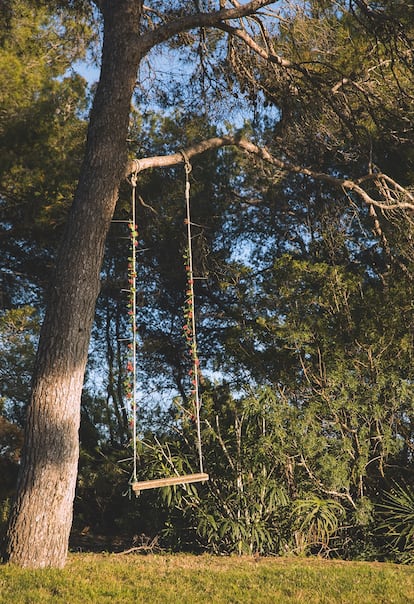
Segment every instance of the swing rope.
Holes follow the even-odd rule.
[[[137,178],[140,167],[139,161],[135,159],[136,167],[130,179],[132,187],[132,204],[131,219],[129,223],[131,246],[131,255],[128,266],[128,274],[130,298],[129,302],[131,322],[132,337],[129,345],[131,352],[128,368],[131,374],[129,385],[130,390],[127,395],[131,402],[131,425],[133,437],[133,472],[129,483],[132,490],[138,495],[141,490],[183,484],[187,484],[207,481],[210,477],[203,470],[203,458],[202,454],[200,414],[201,400],[199,392],[200,375],[199,370],[199,362],[197,350],[196,327],[194,311],[194,287],[193,262],[190,205],[190,181],[189,177],[192,167],[185,153],[181,151],[184,159],[186,180],[185,191],[187,233],[188,245],[187,250],[188,256],[187,279],[188,277],[187,306],[189,310],[188,318],[191,319],[189,329],[191,333],[187,336],[189,340],[191,357],[193,366],[191,371],[193,388],[192,392],[195,420],[197,428],[197,446],[200,470],[198,474],[191,474],[183,476],[176,476],[146,481],[138,481],[137,474],[137,433],[138,429],[137,420],[137,377],[136,373],[137,359],[137,334],[136,325],[137,303],[136,289],[137,281],[137,265],[136,258],[138,243],[138,229],[136,223],[136,194]]]
[[[131,205],[131,221],[129,224],[131,244],[131,253],[129,269],[131,328],[132,335],[131,344],[132,356],[130,369],[132,370],[131,391],[132,398],[131,402],[133,443],[133,473],[131,478],[131,482],[137,482],[137,386],[137,380],[136,369],[137,365],[136,358],[137,341],[136,320],[137,301],[136,298],[136,287],[137,273],[136,252],[138,244],[138,234],[136,222],[136,194],[137,178],[139,170],[139,162],[136,160],[136,168],[134,172],[131,176],[132,194]]]
[[[197,344],[195,313],[194,277],[193,266],[192,237],[191,227],[190,198],[190,175],[192,167],[187,156],[183,150],[181,150],[185,165],[185,195],[187,235],[187,245],[188,263],[187,267],[188,285],[188,291],[189,297],[188,301],[189,317],[191,324],[191,339],[190,352],[193,366],[192,369],[193,400],[195,416],[195,420],[197,428],[197,446],[198,452],[200,473],[203,473],[203,459],[201,437],[201,424],[200,415],[201,401],[199,389],[200,383],[200,374]]]

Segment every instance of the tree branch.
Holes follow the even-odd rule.
[[[414,211],[414,195],[384,173],[372,173],[364,175],[354,180],[340,178],[275,158],[265,147],[260,147],[242,137],[224,136],[210,138],[190,146],[181,151],[167,155],[142,158],[129,161],[125,173],[126,177],[135,172],[140,172],[148,169],[174,166],[185,163],[185,157],[189,160],[208,151],[228,146],[234,146],[254,156],[284,172],[298,174],[308,177],[316,181],[321,181],[355,194],[366,204],[386,211],[397,210],[409,210]],[[371,184],[379,194],[379,199],[374,199],[363,187],[364,183]]]
[[[168,167],[174,166],[185,162],[184,156],[181,151],[167,155],[149,157],[131,160],[128,163],[125,175],[126,177],[135,171],[141,171],[153,168]],[[183,149],[185,156],[190,159],[207,151],[212,150],[226,146],[236,145],[234,137],[225,136],[223,137],[216,137],[210,138]]]
[[[246,45],[258,55],[265,60],[283,67],[286,68],[293,68],[299,71],[303,71],[300,67],[272,52],[263,48],[243,29],[233,27],[225,23],[218,23],[216,27],[243,41]]]
[[[196,13],[175,19],[158,27],[154,31],[149,31],[141,35],[140,40],[141,47],[144,54],[157,45],[170,39],[175,35],[195,28],[204,27],[213,27],[225,21],[242,18],[254,14],[261,8],[269,5],[274,4],[275,0],[252,0],[251,2],[228,9],[222,9],[217,11],[202,13]]]

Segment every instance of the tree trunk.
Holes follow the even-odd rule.
[[[80,402],[91,329],[99,286],[99,278],[106,238],[117,199],[120,182],[124,175],[127,158],[126,145],[131,99],[141,56],[139,42],[140,2],[133,0],[101,1],[105,24],[101,74],[91,114],[84,161],[77,190],[56,267],[56,275],[51,288],[45,319],[42,327],[26,427],[25,440],[16,498],[8,530],[6,555],[11,562],[27,567],[62,567],[66,561],[77,473],[79,442]]]

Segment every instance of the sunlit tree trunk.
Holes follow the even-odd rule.
[[[56,275],[50,291],[48,306],[41,334],[30,405],[28,411],[25,444],[23,453],[16,500],[8,530],[7,553],[9,560],[22,566],[39,568],[47,566],[62,567],[66,561],[78,464],[78,434],[80,419],[80,400],[96,299],[99,291],[99,279],[106,237],[118,195],[119,184],[124,175],[127,157],[126,145],[131,99],[140,58],[138,31],[140,16],[140,2],[120,0],[116,2],[102,2],[105,25],[101,75],[91,114],[85,157],[78,186],[56,268]]]

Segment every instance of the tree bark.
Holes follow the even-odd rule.
[[[117,199],[120,182],[124,175],[127,158],[126,144],[131,100],[141,55],[138,35],[141,3],[129,0],[103,2],[101,7],[104,17],[104,39],[101,74],[91,114],[84,162],[56,268],[56,275],[50,291],[47,311],[41,333],[31,399],[28,411],[25,440],[16,498],[8,530],[6,556],[12,562],[25,567],[63,567],[66,561],[77,472],[79,445],[80,401],[96,299],[99,292],[99,279],[106,238]]]

